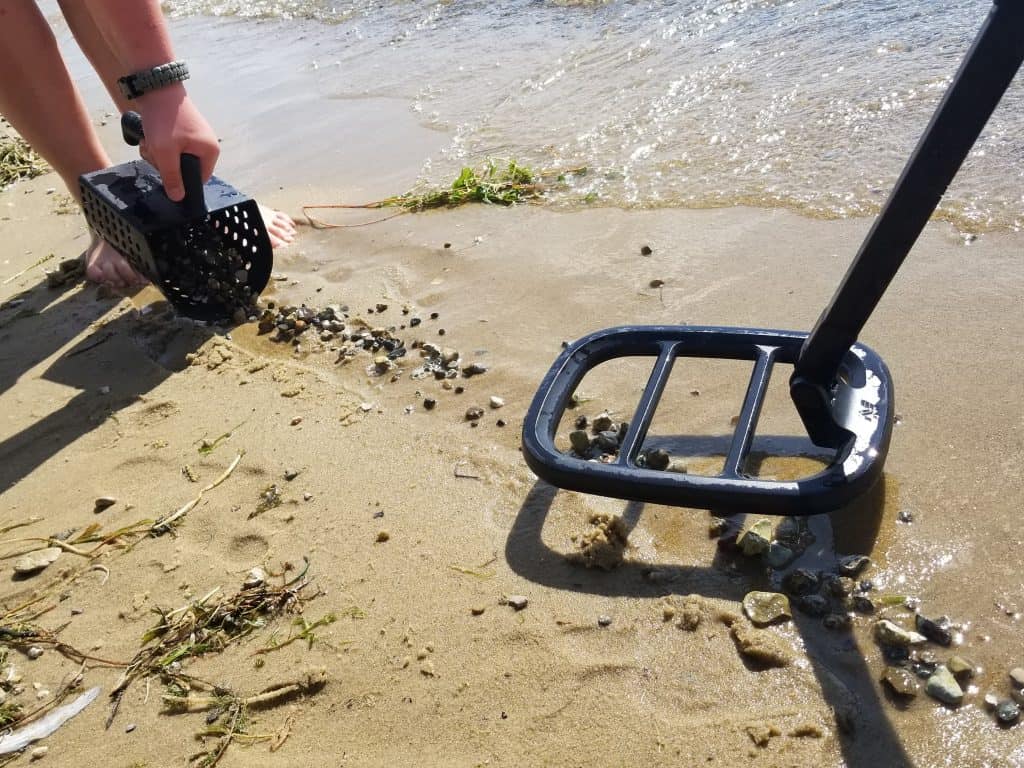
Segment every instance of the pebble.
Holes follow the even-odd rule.
[[[503,398],[496,396],[490,396],[489,402],[490,408],[494,409],[498,409],[502,408],[506,404]]]
[[[58,547],[51,547],[39,550],[28,553],[20,558],[14,563],[13,568],[15,573],[25,575],[35,573],[42,570],[47,567],[59,558],[63,550]]]
[[[611,617],[607,615],[602,615],[598,617],[597,622],[599,626],[604,627],[611,625],[612,621]]]
[[[916,632],[906,630],[890,621],[884,619],[877,622],[874,626],[874,634],[877,641],[882,644],[903,647],[926,642],[927,638]]]
[[[789,601],[785,594],[761,591],[751,591],[745,596],[742,603],[743,609],[748,618],[755,624],[762,625],[768,624],[780,618],[788,618],[792,616]]]
[[[983,699],[983,703],[986,709],[990,711],[994,711],[999,703],[999,699],[995,694],[991,693],[986,693]]]
[[[962,702],[964,695],[963,691],[947,667],[940,665],[928,679],[925,688],[927,693],[941,702],[952,705],[958,705]]]
[[[676,611],[675,607],[669,604],[665,604],[662,609],[662,617],[664,622],[668,622],[672,620],[676,615]]]
[[[482,408],[476,406],[472,406],[465,411],[465,419],[468,421],[474,422],[482,418],[484,412]]]
[[[952,642],[952,634],[948,627],[948,619],[932,620],[918,614],[915,617],[915,626],[917,631],[933,642],[943,646],[949,646]]]
[[[1010,670],[1009,675],[1014,685],[1019,688],[1024,688],[1024,668],[1018,667]]]
[[[1000,723],[1009,725],[1017,721],[1020,715],[1020,708],[1014,701],[1008,700],[1004,700],[995,707],[996,716]]]
[[[663,471],[667,469],[671,461],[671,457],[668,451],[659,448],[649,451],[645,454],[645,460],[646,466],[654,470]]]
[[[94,503],[94,512],[98,513],[116,504],[118,500],[112,496],[101,496],[96,499]]]
[[[486,373],[488,369],[488,367],[480,363],[474,362],[469,365],[464,367],[462,371],[464,377],[468,378],[476,375],[480,375]]]
[[[882,677],[882,681],[887,684],[894,693],[900,696],[909,697],[917,696],[920,690],[920,684],[915,675],[904,668],[900,667],[888,667]]]
[[[295,479],[300,474],[300,470],[289,468],[284,471],[284,479],[287,481],[291,481]]]
[[[39,658],[44,654],[43,649],[37,646],[32,646],[28,648],[26,653],[29,659],[35,660]]]
[[[134,731],[137,727],[137,725],[133,723],[131,724],[126,725],[125,729],[125,733],[130,733]]]
[[[800,598],[797,604],[801,611],[811,617],[824,617],[829,611],[829,602],[824,596],[817,594],[810,594]]]
[[[865,555],[850,555],[840,559],[837,568],[842,575],[853,577],[857,575],[865,569],[870,563],[870,558]]]
[[[914,519],[914,513],[907,509],[903,509],[898,512],[897,517],[897,521],[904,523],[911,523]]]
[[[665,281],[661,279],[653,279],[648,283],[651,288],[659,288],[664,287]]]
[[[382,543],[387,542],[390,538],[390,533],[386,530],[381,530],[377,533],[376,540],[377,543]]]
[[[512,595],[507,597],[507,604],[517,611],[524,609],[528,604],[528,599],[526,596],[518,595]]]
[[[257,565],[250,570],[242,586],[246,589],[258,587],[266,583],[267,575],[265,571]]]
[[[423,400],[423,405],[424,409],[429,410],[433,410],[437,403],[435,398],[428,397]]]
[[[854,611],[863,614],[872,614],[875,610],[875,605],[871,599],[863,595],[854,595],[851,601],[851,605]]]
[[[774,569],[780,569],[785,567],[792,559],[794,555],[793,551],[784,545],[773,541],[769,545],[763,554],[765,564]]]
[[[948,660],[947,665],[952,674],[959,679],[969,679],[973,677],[975,673],[975,665],[971,662],[958,655],[954,655]]]
[[[291,420],[290,425],[292,426],[296,426],[302,423],[303,420],[302,417],[296,417]]]
[[[817,591],[819,582],[818,574],[808,568],[798,568],[785,574],[785,576],[782,580],[782,588],[792,595],[806,595]]]
[[[652,248],[648,245],[643,245],[640,250],[641,254],[644,256],[650,256],[653,252]]]
[[[314,498],[313,494],[309,492],[304,492],[303,497],[304,501],[310,501]]]
[[[48,747],[44,746],[40,746],[32,750],[30,754],[30,760],[37,760],[41,759],[47,755],[48,751]]]
[[[36,698],[41,701],[49,698],[51,694],[49,690],[45,689],[39,689],[36,694]]]
[[[476,616],[483,615],[486,609],[484,606],[473,606],[470,610],[471,615]]]
[[[767,550],[772,536],[772,521],[763,518],[758,520],[740,534],[737,543],[745,555],[750,556],[760,554]]]

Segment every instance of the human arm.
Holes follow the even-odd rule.
[[[177,83],[143,94],[130,102],[142,117],[146,136],[142,148],[145,155],[157,168],[163,178],[166,191],[171,200],[179,201],[185,196],[180,170],[180,157],[185,152],[199,157],[203,180],[209,180],[219,155],[219,146],[214,132],[190,99],[183,83]],[[121,70],[118,76],[124,76],[175,60],[172,42],[157,0],[82,0]],[[107,80],[111,73],[99,73]],[[115,83],[107,83],[108,87],[117,88]]]

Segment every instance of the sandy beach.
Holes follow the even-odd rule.
[[[382,376],[367,352],[339,365],[331,342],[277,343],[251,323],[228,330],[177,319],[152,288],[122,299],[75,280],[51,289],[43,272],[80,253],[87,239],[80,215],[56,213],[60,182],[52,172],[0,193],[0,528],[35,521],[4,533],[0,574],[4,625],[26,618],[91,658],[82,663],[47,643],[35,660],[16,642],[4,658],[22,677],[24,707],[37,706],[81,671],[81,689],[102,686],[100,697],[50,738],[41,765],[184,766],[218,739],[197,740],[209,713],[172,711],[159,676],[142,675],[126,689],[108,729],[112,690],[160,616],[197,600],[230,598],[257,566],[278,586],[310,567],[297,607],[308,623],[331,616],[312,638],[269,650],[302,629],[288,609],[225,648],[182,660],[183,671],[241,699],[322,670],[327,681],[250,712],[246,732],[277,740],[235,739],[218,758],[221,766],[543,765],[1024,766],[1024,729],[999,727],[982,697],[1010,698],[1009,669],[1021,666],[1021,500],[1024,496],[1022,233],[991,232],[969,242],[943,221],[929,226],[861,337],[887,361],[895,381],[898,418],[884,481],[866,501],[809,522],[813,541],[796,561],[775,572],[710,537],[708,511],[642,505],[557,491],[531,474],[519,451],[523,414],[562,343],[603,327],[635,322],[811,329],[872,222],[866,218],[823,221],[780,210],[735,207],[711,210],[465,206],[344,229],[301,228],[299,242],[276,253],[275,279],[263,298],[280,304],[345,305],[352,323],[393,329],[411,350]],[[371,200],[408,189],[444,134],[424,127],[393,99],[324,95],[304,68],[309,51],[281,48],[274,73],[252,66],[228,91],[198,77],[191,90],[225,140],[219,176],[298,219],[304,203]],[[955,647],[927,646],[938,662],[960,654],[975,666],[962,706],[945,706],[924,694],[899,702],[879,681],[887,665],[872,629],[882,617],[912,628],[914,615],[900,599],[838,631],[797,609],[792,619],[756,630],[742,614],[741,601],[750,590],[777,590],[781,575],[799,567],[832,571],[842,555],[869,555],[870,596],[907,596],[924,616],[953,619]],[[667,392],[665,433],[728,434],[747,381],[746,367],[717,364],[682,368]],[[16,557],[62,532],[142,530],[180,509],[225,474],[239,456],[235,469],[162,535],[134,534],[77,545],[35,576],[14,575]],[[579,414],[629,414],[644,383],[629,363],[585,381]],[[210,73],[232,56],[230,23],[185,19],[172,26],[183,57]],[[449,347],[487,372],[451,382],[411,376],[421,363],[414,340]],[[605,570],[580,561],[581,546],[603,515],[629,536]],[[71,49],[67,53],[113,156],[126,159],[98,87]],[[771,431],[796,433],[782,393],[764,418]],[[744,651],[752,632],[775,650],[767,662]]]

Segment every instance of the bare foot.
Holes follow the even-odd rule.
[[[127,261],[115,248],[94,234],[92,242],[83,255],[87,280],[109,286],[114,289],[123,290],[142,286],[148,283],[147,279],[134,270]]]
[[[285,213],[259,205],[259,210],[273,248],[285,246],[293,242],[297,233],[294,221]]]

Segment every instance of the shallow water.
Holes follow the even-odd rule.
[[[496,2],[329,2],[325,0],[170,0],[163,4],[172,15],[242,16],[266,21],[251,25],[252,41],[294,35],[309,52],[303,66],[317,78],[324,93],[337,99],[373,97],[399,99],[421,125],[441,132],[441,148],[422,158],[421,177],[432,185],[450,182],[460,165],[479,163],[487,157],[512,157],[541,169],[587,166],[590,171],[557,195],[562,204],[593,202],[632,207],[783,206],[816,216],[845,217],[873,214],[884,200],[991,4],[980,0],[953,0],[937,12],[927,3],[721,1],[648,3],[503,0]],[[1018,76],[940,207],[940,216],[971,232],[1024,227],[1024,89]]]

